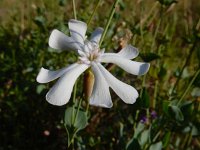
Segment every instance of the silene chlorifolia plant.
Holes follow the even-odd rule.
[[[90,105],[106,108],[110,108],[114,105],[111,97],[110,90],[111,88],[122,101],[127,104],[134,104],[138,106],[133,114],[129,115],[126,122],[130,122],[133,126],[133,137],[128,136],[129,141],[122,143],[124,125],[120,123],[120,141],[117,143],[122,145],[122,149],[142,149],[159,150],[169,147],[170,136],[172,135],[170,131],[174,130],[174,126],[178,127],[187,124],[190,129],[185,128],[180,132],[190,132],[190,136],[183,139],[186,141],[193,135],[197,135],[198,131],[193,123],[184,122],[184,110],[188,109],[192,105],[191,101],[185,102],[184,98],[190,88],[197,79],[200,73],[199,68],[194,74],[184,92],[180,95],[176,92],[178,84],[182,77],[192,55],[198,45],[198,34],[195,33],[191,41],[192,45],[188,56],[182,68],[178,73],[176,82],[169,90],[168,97],[160,103],[157,108],[158,95],[163,95],[163,93],[159,93],[159,87],[167,71],[161,59],[164,50],[167,51],[167,44],[170,40],[170,34],[164,34],[170,29],[167,25],[163,33],[158,32],[163,24],[163,18],[165,12],[169,13],[178,1],[163,0],[157,0],[147,15],[135,26],[131,30],[140,37],[141,43],[145,44],[144,37],[148,30],[153,31],[155,26],[153,18],[149,24],[149,22],[155,8],[160,4],[160,19],[153,34],[153,41],[151,45],[150,52],[141,52],[140,56],[144,62],[137,62],[132,60],[139,55],[138,49],[127,43],[120,47],[116,53],[111,53],[105,44],[101,45],[109,28],[118,3],[120,1],[120,7],[124,7],[122,1],[116,0],[112,7],[106,24],[104,28],[98,27],[92,32],[90,36],[86,36],[87,29],[90,28],[90,23],[96,12],[101,0],[98,0],[96,6],[87,23],[77,20],[75,1],[73,0],[73,9],[74,19],[68,20],[69,36],[56,29],[53,30],[49,38],[49,46],[59,52],[73,52],[77,57],[76,62],[56,71],[41,68],[37,77],[37,82],[42,83],[48,83],[57,79],[55,83],[50,89],[46,95],[46,100],[53,105],[61,106],[67,104],[71,98],[71,103],[66,107],[63,123],[67,133],[68,147],[74,149],[74,143],[75,139],[78,141],[75,147],[82,142],[82,137],[77,134],[77,132],[87,127],[90,117],[92,122],[97,118],[90,115]],[[109,72],[110,70],[106,68],[104,63],[113,64],[119,67],[129,74],[140,76],[143,75],[140,93],[131,85],[125,83],[119,80]],[[154,66],[153,74],[150,69],[151,77],[156,79],[153,89],[149,83],[151,94],[148,93],[145,83],[146,78],[146,74],[149,70],[151,61],[155,62],[151,64]],[[83,82],[83,94],[76,96],[76,91],[82,84],[77,86],[78,78],[84,73]],[[194,30],[197,31],[200,25],[200,20]],[[142,0],[137,3],[142,5]],[[189,145],[187,142],[183,145]],[[163,112],[159,113],[161,109]]]
[[[131,45],[127,45],[123,48],[117,53],[106,53],[105,48],[101,49],[99,44],[104,30],[98,26],[92,34],[88,40],[86,34],[87,28],[87,24],[79,20],[71,19],[68,23],[69,30],[70,32],[70,36],[68,36],[56,29],[53,30],[50,36],[49,41],[49,45],[50,47],[59,51],[74,51],[78,56],[77,62],[59,70],[53,71],[42,68],[41,69],[37,77],[37,82],[42,83],[47,83],[58,78],[59,78],[55,85],[52,87],[46,95],[46,100],[51,104],[59,106],[66,104],[70,100],[72,93],[73,89],[76,90],[74,86],[78,77],[85,71],[87,71],[84,89],[85,93],[85,98],[87,105],[85,113],[79,110],[80,108],[81,102],[79,102],[78,110],[73,106],[66,109],[64,121],[68,135],[68,145],[69,147],[74,140],[74,136],[78,130],[85,128],[87,124],[89,107],[89,104],[92,105],[101,107],[110,108],[113,106],[109,89],[109,86],[126,104],[131,104],[135,103],[139,95],[135,88],[119,80],[110,73],[101,63],[111,63],[115,64],[127,72],[134,75],[144,75],[149,70],[150,64],[148,63],[132,61],[139,54],[138,49]],[[76,121],[79,122],[79,120],[82,122],[77,125]],[[70,133],[72,127],[76,128]],[[75,109],[76,113],[74,114]]]
[[[111,96],[109,90],[110,86],[115,92],[125,103],[130,104],[134,103],[138,97],[138,93],[136,89],[131,86],[124,83],[120,81],[108,72],[105,68],[101,63],[113,63],[125,70],[127,72],[134,75],[142,75],[146,73],[149,69],[150,63],[137,62],[130,60],[138,56],[138,51],[134,46],[128,45],[121,50],[117,53],[105,53],[105,49],[100,49],[99,43],[103,30],[102,28],[97,28],[92,34],[89,40],[87,39],[85,34],[87,29],[86,23],[77,20],[71,19],[68,24],[71,36],[70,37],[55,29],[52,32],[49,39],[49,46],[55,49],[68,51],[72,50],[76,52],[79,56],[77,62],[62,69],[56,71],[52,71],[42,68],[41,69],[37,77],[37,81],[40,83],[46,83],[59,78],[57,82],[49,91],[46,96],[46,100],[51,104],[60,106],[66,104],[70,99],[74,84],[79,76],[87,69],[91,69],[94,75],[94,83],[89,101],[91,105],[99,106],[109,108],[113,105],[111,100]]]

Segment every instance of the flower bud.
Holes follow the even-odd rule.
[[[94,74],[90,71],[92,70],[90,70],[86,71],[86,73],[84,75],[84,93],[86,101],[88,98],[89,100],[90,95],[91,96],[93,88],[94,82]]]

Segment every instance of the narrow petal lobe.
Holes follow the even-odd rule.
[[[72,65],[68,66],[70,67],[65,67],[65,68],[54,71],[49,70],[44,68],[41,68],[39,73],[36,79],[38,81],[36,82],[43,83],[47,83],[56,79],[63,75],[63,74],[71,69],[76,65],[78,64],[74,64]]]
[[[114,91],[125,103],[129,104],[133,104],[136,100],[138,96],[138,93],[136,89],[131,86],[127,84],[122,82],[116,78],[109,72],[100,64],[98,64],[98,66],[101,72],[109,85]]]
[[[75,40],[81,43],[82,44],[84,44],[85,36],[87,28],[87,24],[81,21],[76,20],[72,19],[68,22],[68,24],[69,28],[71,37]]]
[[[99,69],[99,67],[94,63],[92,64],[92,68],[95,78],[94,85],[92,93],[90,100],[90,104],[92,105],[104,107],[109,108],[111,108],[113,104],[112,103],[110,94],[109,89],[108,83],[107,82]]]
[[[138,49],[134,47],[131,45],[127,45],[127,46],[123,48],[120,52],[116,53],[123,57],[129,59],[133,59],[137,57],[139,53]]]
[[[53,30],[50,36],[49,41],[49,45],[50,47],[61,51],[62,50],[74,50],[78,51],[76,50],[81,49],[81,43],[78,42],[74,40],[70,37],[67,36],[63,33],[58,30],[54,29],[56,30]]]
[[[90,38],[90,41],[95,43],[98,44],[100,40],[101,36],[103,32],[103,28],[99,27],[95,29],[95,30],[92,34]]]
[[[49,91],[46,96],[46,100],[50,103],[54,105],[56,105],[60,106],[66,104],[69,100],[70,99],[74,84],[75,84],[75,82],[82,72],[83,73],[88,67],[88,65],[82,64],[75,64],[69,71],[65,72],[65,73],[56,83]]]
[[[149,69],[150,65],[149,63],[145,63],[132,61],[128,59],[122,57],[118,54],[110,53],[104,53],[101,57],[101,62],[112,63],[116,64],[117,65],[123,69],[127,72],[135,75],[142,75],[146,73]]]

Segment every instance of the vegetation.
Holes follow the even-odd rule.
[[[92,149],[139,150],[159,150],[163,149],[170,150],[193,150],[200,149],[200,56],[200,1],[192,0],[120,0],[117,6],[106,35],[101,46],[106,48],[106,51],[112,51],[116,52],[121,45],[131,44],[138,48],[140,53],[136,60],[141,61],[150,62],[151,66],[149,72],[144,76],[139,77],[130,75],[119,68],[114,66],[111,67],[107,66],[113,74],[119,79],[135,87],[139,91],[140,95],[136,103],[132,105],[128,105],[122,102],[119,97],[112,92],[113,107],[109,109],[91,106],[89,108],[89,115],[86,119],[76,126],[72,123],[69,130],[67,118],[71,108],[76,105],[72,100],[66,105],[59,107],[51,105],[44,99],[47,92],[54,83],[44,84],[38,84],[36,81],[37,74],[42,66],[49,69],[56,70],[75,62],[77,58],[76,54],[66,52],[58,53],[54,50],[48,47],[48,39],[50,34],[53,29],[57,29],[69,35],[67,23],[69,19],[74,18],[72,1],[68,0],[40,0],[36,1],[30,0],[23,0],[19,1],[15,0],[0,0],[0,6],[0,83],[0,150],[20,150],[24,149],[35,150],[41,149],[58,150],[68,149],[69,140],[70,138],[72,143],[69,148],[73,149],[88,150]],[[88,29],[88,36],[98,26],[105,28],[109,16],[109,12],[114,1],[110,0],[100,0],[97,10],[92,19],[91,16],[99,0],[75,0],[76,7],[77,19],[87,22],[91,19]],[[76,102],[82,99],[83,87],[83,75],[78,80],[76,96]],[[87,102],[83,99],[80,109],[80,114],[77,120],[81,119],[81,115],[85,110]],[[74,135],[75,129],[79,131]]]

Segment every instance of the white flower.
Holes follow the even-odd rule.
[[[132,104],[137,100],[138,94],[137,90],[131,86],[122,82],[116,78],[105,69],[101,64],[101,62],[106,63],[113,63],[120,67],[129,73],[136,75],[142,75],[148,71],[150,64],[148,63],[137,62],[129,60],[138,56],[138,50],[129,44],[118,53],[104,53],[104,50],[100,50],[99,46],[98,46],[103,30],[102,28],[97,28],[92,34],[89,41],[85,38],[85,34],[87,29],[87,25],[83,22],[75,20],[70,20],[68,24],[70,32],[71,37],[69,37],[57,30],[53,30],[50,36],[49,41],[49,47],[60,50],[71,50],[76,51],[79,55],[79,61],[65,68],[56,71],[52,71],[42,68],[41,69],[37,77],[37,82],[42,83],[46,83],[59,78],[57,82],[49,91],[46,95],[46,100],[50,103],[54,105],[63,105],[67,103],[70,99],[74,84],[78,77],[87,69],[91,66],[95,78],[93,90],[90,99],[90,104],[92,105],[110,108],[113,105],[111,100],[111,96],[109,90],[110,86],[113,90],[125,103]]]

